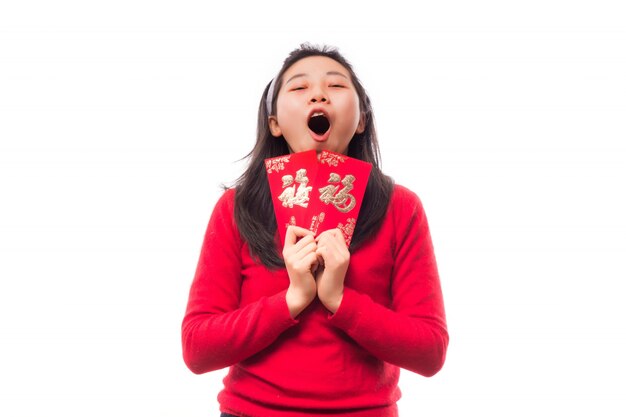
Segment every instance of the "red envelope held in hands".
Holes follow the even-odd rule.
[[[341,230],[349,246],[355,228],[363,197],[372,167],[370,163],[328,151],[322,151],[319,158],[313,150],[266,159],[265,164],[281,241],[284,246],[285,229],[290,225],[296,225],[313,231],[316,236],[326,230],[337,228]]]
[[[355,228],[372,165],[366,162],[328,151],[322,151],[319,157],[319,164],[317,174],[315,199],[312,203],[312,221],[309,228],[317,235],[329,229],[337,228],[341,230],[348,246],[349,245]]]
[[[283,246],[286,228],[290,225],[296,225],[301,227],[308,228],[306,221],[308,208],[311,200],[311,193],[315,179],[318,166],[316,152],[313,150],[266,159],[265,165],[280,238]]]

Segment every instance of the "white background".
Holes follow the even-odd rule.
[[[624,296],[626,237],[626,14],[617,1],[483,1],[393,2],[285,1],[237,2],[109,0],[105,1],[2,1],[0,16],[0,416],[216,416],[223,371],[197,377],[186,369],[181,358],[180,326],[204,231],[222,183],[233,183],[244,165],[234,162],[247,154],[254,143],[257,106],[263,89],[289,52],[304,41],[336,45],[349,58],[373,100],[385,172],[420,195],[428,213],[439,263],[451,337],[447,362],[441,373],[430,379],[404,372],[400,381],[404,396],[399,405],[403,416],[504,415],[578,415],[623,416],[626,412],[624,383],[626,340]]]

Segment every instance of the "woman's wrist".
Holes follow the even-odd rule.
[[[326,297],[323,299],[319,298],[325,308],[333,314],[335,314],[341,304],[341,303],[343,299],[343,291],[342,291],[336,295],[330,297]]]
[[[285,297],[286,297],[286,301],[291,317],[295,319],[313,300],[315,297],[315,291],[311,294],[301,291],[290,286],[287,290]]]

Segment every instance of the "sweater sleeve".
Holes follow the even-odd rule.
[[[199,374],[233,365],[245,359],[267,347],[285,330],[297,323],[289,314],[284,291],[240,307],[241,291],[241,260],[242,240],[237,229],[234,218],[234,190],[227,190],[219,200],[213,212],[205,235],[195,276],[190,291],[186,313],[182,325],[182,336],[183,358],[191,371]]]
[[[391,281],[391,306],[388,308],[376,302],[370,297],[350,288],[345,288],[342,303],[330,320],[336,326],[344,331],[358,343],[375,356],[382,360],[425,376],[432,376],[440,370],[444,363],[448,342],[448,336],[441,288],[427,220],[421,203],[417,196],[406,189],[402,189],[390,210],[389,215],[393,216],[394,235],[397,239],[393,242],[395,258]]]

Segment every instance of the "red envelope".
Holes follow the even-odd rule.
[[[284,247],[285,230],[290,225],[296,225],[313,231],[316,236],[326,230],[337,228],[342,231],[347,244],[349,245],[353,235],[372,165],[366,162],[328,151],[323,151],[317,158],[316,151],[312,150],[266,159],[265,164],[281,243]]]
[[[314,201],[308,206],[307,218],[310,222],[308,228],[318,235],[326,230],[337,228],[342,231],[347,244],[349,245],[355,228],[372,165],[366,162],[328,151],[322,151],[319,157],[319,164],[312,194]]]
[[[301,227],[308,228],[307,212],[312,199],[311,193],[313,192],[318,167],[316,151],[314,150],[265,159],[265,166],[272,196],[273,204],[281,243],[284,247],[285,232],[288,225],[296,225]]]

